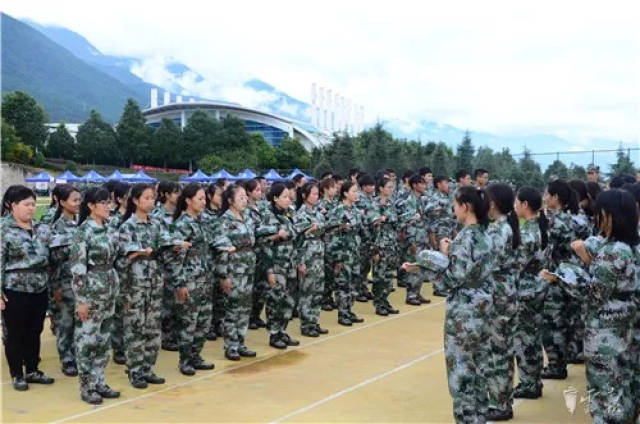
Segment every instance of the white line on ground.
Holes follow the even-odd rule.
[[[178,388],[190,385],[209,378],[265,361],[277,356],[285,355],[289,352],[303,349],[359,331],[392,321],[445,304],[443,300],[410,311],[350,329],[341,333],[328,336],[301,346],[288,349],[282,353],[270,355],[241,365],[211,372],[184,382],[171,385],[155,391],[100,407],[94,408],[84,412],[61,418],[50,423],[56,424],[67,422],[103,411],[127,404]],[[433,352],[427,355],[436,354],[440,352]]]

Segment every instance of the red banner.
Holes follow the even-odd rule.
[[[185,175],[189,175],[189,171],[184,169],[165,168],[133,164],[132,163],[131,169],[137,170],[141,170],[151,172],[161,172],[181,174]]]

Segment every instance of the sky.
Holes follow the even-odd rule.
[[[110,0],[106,2],[4,0],[2,10],[15,17],[64,26],[83,35],[103,53],[135,56],[146,60],[138,71],[151,79],[163,79],[162,65],[173,58],[201,73],[226,98],[249,106],[256,101],[240,84],[250,78],[258,78],[303,101],[310,102],[312,82],[334,90],[364,106],[366,122],[396,119],[410,126],[424,120],[503,135],[546,133],[577,141],[576,146],[588,146],[591,140],[602,138],[640,144],[640,4],[636,1],[355,1],[184,1],[176,2]]]

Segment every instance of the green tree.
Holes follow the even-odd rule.
[[[578,179],[586,181],[587,177],[587,173],[584,167],[572,163],[569,169],[569,177],[572,179]]]
[[[491,148],[485,146],[478,148],[474,161],[474,169],[482,168],[487,170],[490,178],[495,179],[495,175],[497,170],[497,160],[496,156]],[[471,168],[468,172],[474,172]]]
[[[214,153],[213,149],[216,135],[219,131],[220,125],[216,120],[203,111],[197,109],[190,117],[183,131],[184,143],[183,155],[184,159],[189,165],[189,171],[191,172],[193,167],[193,163],[197,161],[208,153]]]
[[[278,166],[281,169],[289,169],[296,168],[308,169],[311,165],[311,156],[296,138],[290,138],[285,136],[277,152]]]
[[[130,98],[128,99],[121,117],[117,126],[117,133],[116,144],[124,165],[129,166],[134,162],[139,160],[150,154],[149,147],[153,130],[145,124],[145,120],[139,107],[135,100]]]
[[[540,189],[544,189],[544,182],[542,173],[539,164],[532,159],[530,151],[525,149],[524,156],[520,160],[518,164],[518,170],[517,177],[515,182],[517,187],[530,186]]]
[[[151,145],[150,150],[151,156],[155,163],[161,165],[166,168],[168,163],[175,165],[182,163],[183,137],[182,132],[172,120],[164,118],[154,132],[151,138]]]
[[[254,146],[257,163],[257,168],[264,169],[277,168],[278,164],[277,149],[268,143],[264,138],[261,133],[251,133],[250,137]]]
[[[46,150],[48,156],[50,157],[62,159],[67,158],[72,160],[75,156],[75,142],[73,138],[66,128],[66,127],[63,121],[49,137]]]
[[[431,168],[434,176],[444,175],[445,176],[451,176],[450,161],[450,151],[445,143],[441,142],[437,144],[436,150],[434,150]]]
[[[515,182],[519,171],[518,168],[518,164],[511,154],[508,148],[504,148],[502,151],[494,155],[495,163],[495,170],[493,174],[490,174],[490,178],[494,180],[510,182]]]
[[[474,155],[475,149],[474,149],[469,131],[466,131],[462,141],[460,145],[458,145],[456,154],[455,159],[456,170],[465,170],[471,173],[472,171]]]
[[[92,110],[88,119],[79,128],[77,136],[77,149],[80,159],[86,163],[90,163],[113,164],[118,158],[118,153],[116,147],[116,134],[111,125],[104,121],[98,112]]]
[[[561,161],[557,159],[551,164],[549,166],[544,173],[544,181],[548,182],[556,179],[560,179],[567,180],[569,177],[569,171],[565,164]]]
[[[3,99],[1,114],[3,119],[15,129],[16,135],[20,138],[22,142],[36,149],[42,148],[47,138],[48,133],[45,124],[47,117],[45,110],[31,97],[27,94],[21,91],[17,91],[6,94]]]
[[[28,163],[33,157],[34,153],[32,147],[21,142],[21,141],[12,125],[2,120],[1,125],[1,142],[2,140],[1,148],[2,158],[4,161],[24,163],[24,164]]]
[[[360,133],[359,136],[360,141],[359,146],[362,157],[361,161],[363,169],[372,173],[387,166],[389,158],[388,156],[389,152],[388,149],[395,141],[390,133],[384,130],[382,125],[379,121],[375,126]]]
[[[634,174],[635,170],[634,165],[630,158],[629,154],[626,154],[623,148],[622,144],[620,144],[616,154],[617,160],[615,164],[610,165],[611,170],[610,175],[613,176],[621,174]]]

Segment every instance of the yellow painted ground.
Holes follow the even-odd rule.
[[[121,399],[106,400],[102,406],[93,407],[80,400],[76,378],[65,377],[61,374],[54,339],[47,327],[43,333],[41,368],[57,379],[53,386],[30,385],[28,392],[16,392],[11,388],[6,362],[2,359],[2,422],[234,422],[417,422],[452,422],[451,403],[447,387],[442,346],[442,324],[445,306],[442,298],[432,298],[432,304],[419,307],[404,305],[404,289],[392,293],[392,302],[402,314],[385,318],[374,315],[372,304],[356,303],[355,311],[366,319],[364,323],[348,328],[337,325],[337,312],[323,312],[322,325],[330,330],[330,334],[316,339],[300,337],[298,319],[291,321],[290,333],[301,340],[301,347],[280,351],[268,347],[268,337],[264,330],[249,331],[247,346],[258,351],[258,358],[233,362],[223,359],[222,341],[207,342],[203,356],[216,364],[216,370],[199,372],[193,377],[182,376],[177,369],[177,353],[162,351],[155,372],[168,380],[166,384],[138,391],[129,385],[123,367],[111,363],[107,370],[107,380],[113,388],[122,392]],[[572,366],[568,381],[546,381],[542,400],[515,402],[515,423],[585,423],[590,421],[579,403],[574,415],[568,414],[561,391],[572,384],[585,396],[584,366]],[[431,294],[431,285],[424,285],[423,294]]]

